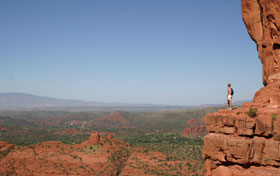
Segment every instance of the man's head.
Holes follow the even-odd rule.
[[[228,87],[231,87],[231,84],[229,82]]]

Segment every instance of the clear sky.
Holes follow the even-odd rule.
[[[19,92],[58,98],[109,102],[165,104],[180,105],[197,105],[202,104],[225,103],[227,83],[231,82],[235,92],[233,101],[252,99],[254,94],[262,85],[262,66],[258,58],[256,46],[249,36],[242,20],[240,0],[77,0],[0,0],[0,92]]]

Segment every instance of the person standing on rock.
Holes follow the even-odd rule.
[[[230,82],[228,85],[227,92],[227,99],[228,107],[227,108],[231,110],[232,108],[232,99],[233,91],[231,87],[231,86]]]

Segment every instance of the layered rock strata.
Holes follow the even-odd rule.
[[[221,110],[215,113],[207,114],[204,118],[208,134],[204,139],[204,146],[203,155],[206,160],[205,167],[207,176],[280,176],[280,72],[279,68],[280,54],[280,0],[242,0],[242,14],[244,22],[252,39],[256,42],[260,60],[263,65],[263,83],[265,87],[261,88],[255,95],[252,103],[246,103],[240,108],[232,110]]]
[[[244,104],[242,108],[231,110],[221,110],[215,113],[205,115],[206,128],[209,133],[204,139],[204,146],[203,155],[206,159],[205,170],[206,168],[206,175],[219,175],[224,176],[224,174],[229,175],[245,175],[243,176],[258,175],[266,176],[274,174],[280,175],[280,110],[273,108],[270,109],[250,104]],[[257,109],[256,115],[252,110],[252,108]]]

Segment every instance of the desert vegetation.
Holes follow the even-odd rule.
[[[139,168],[146,174],[163,175],[187,175],[186,173],[201,175],[203,174],[203,168],[204,160],[201,156],[203,145],[203,140],[201,136],[186,137],[182,137],[182,133],[185,128],[197,125],[195,119],[200,119],[207,113],[216,111],[221,107],[207,108],[168,111],[150,112],[123,112],[119,111],[115,112],[104,111],[88,112],[50,111],[12,111],[0,112],[0,141],[5,141],[18,146],[14,148],[28,146],[32,146],[47,141],[60,141],[71,146],[81,144],[88,139],[92,131],[97,131],[102,136],[106,136],[110,135],[120,139],[112,141],[106,138],[96,146],[90,145],[80,150],[84,154],[92,154],[102,151],[110,154],[107,159],[115,168],[115,172],[120,173],[124,170],[129,170]],[[149,167],[145,160],[141,161],[131,159],[137,150],[139,155],[143,154],[147,157],[154,152],[164,156],[164,159],[157,154],[152,158],[158,165],[153,168]],[[124,147],[116,151],[111,151],[111,148],[106,149],[106,146],[110,146],[121,145],[122,141],[129,142],[130,148]],[[80,170],[91,170],[84,164],[74,170],[76,171]],[[74,160],[84,160],[78,154],[69,156]],[[59,145],[55,145],[58,150],[66,150]],[[127,165],[123,164],[128,160],[132,162]],[[56,168],[61,167],[56,164]]]

